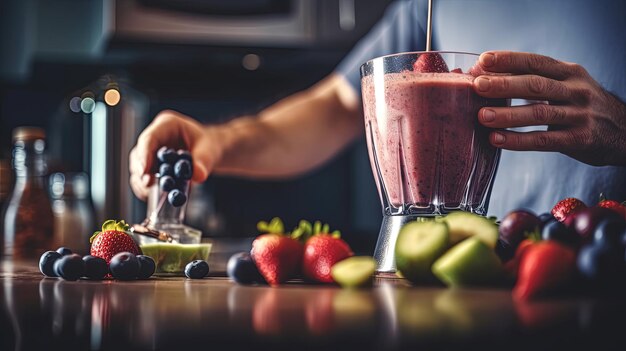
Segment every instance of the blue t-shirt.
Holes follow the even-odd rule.
[[[433,50],[442,50],[481,53],[490,50],[506,50],[536,53],[582,65],[604,88],[626,101],[626,77],[625,73],[626,55],[626,0],[562,0],[558,1],[538,0],[434,0],[433,11]],[[565,197],[577,197],[589,205],[595,204],[602,192],[610,199],[626,200],[626,167],[593,167],[557,152],[520,152],[503,150],[489,206],[489,214],[501,217],[514,208],[527,208],[539,213],[549,211],[556,202]],[[373,58],[393,53],[425,50],[427,0],[410,1],[398,1],[390,5],[381,21],[361,40],[337,68],[337,72],[345,77],[360,95],[360,65]],[[515,129],[525,131],[542,128],[528,127]]]

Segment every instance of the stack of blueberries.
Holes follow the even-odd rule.
[[[186,150],[176,150],[163,146],[157,152],[157,158],[159,161],[159,186],[161,191],[168,193],[167,198],[169,203],[175,207],[179,207],[185,204],[187,200],[186,190],[193,173],[192,166],[192,158],[190,152]]]

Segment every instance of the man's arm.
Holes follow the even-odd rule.
[[[241,117],[224,124],[204,126],[191,118],[175,111],[166,110],[160,113],[142,133],[130,155],[131,186],[137,197],[146,198],[149,186],[154,182],[152,174],[155,170],[155,153],[160,146],[190,149],[194,160],[194,181],[204,181],[211,173],[272,178],[284,178],[304,173],[322,164],[331,158],[352,141],[364,130],[361,115],[360,101],[353,89],[343,77],[337,74],[332,74],[309,89],[286,98],[269,107],[253,117]]]

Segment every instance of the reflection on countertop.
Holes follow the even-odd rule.
[[[543,348],[556,344],[560,350],[567,345],[580,346],[586,343],[611,342],[622,346],[626,336],[617,331],[626,314],[626,303],[623,299],[573,298],[516,305],[507,289],[452,290],[436,287],[411,288],[401,279],[379,279],[372,289],[343,290],[333,286],[308,285],[296,282],[280,288],[235,285],[226,278],[220,277],[192,280],[177,277],[128,282],[106,281],[86,281],[70,282],[41,276],[34,265],[12,265],[5,262],[0,273],[1,294],[0,327],[2,334],[0,350],[70,347],[74,349],[152,349],[194,347],[201,344],[214,349],[320,349],[415,349],[419,347],[446,349],[459,346],[468,347],[519,349],[538,346]]]

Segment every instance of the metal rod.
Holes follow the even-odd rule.
[[[426,51],[431,51],[431,47],[432,29],[432,1],[434,0],[429,0],[428,3],[428,10],[427,23],[426,44]]]

